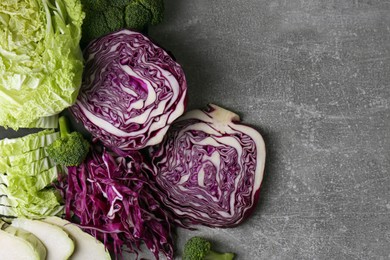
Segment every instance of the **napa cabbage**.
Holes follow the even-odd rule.
[[[65,108],[70,106],[75,102],[80,86],[83,67],[83,59],[79,44],[81,36],[81,27],[84,17],[80,0],[1,0],[0,6],[0,126],[9,127],[16,129],[23,127],[40,127],[46,125],[41,121],[60,112]]]

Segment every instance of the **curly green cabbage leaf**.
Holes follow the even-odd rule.
[[[80,0],[1,0],[0,6],[0,125],[17,129],[21,127],[33,127],[42,126],[41,118],[49,117],[58,113],[75,102],[80,87],[83,67],[83,60],[79,44],[81,36],[81,27],[84,17]]]

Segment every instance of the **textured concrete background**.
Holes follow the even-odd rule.
[[[180,231],[178,248],[189,235],[201,234],[216,241],[218,249],[236,251],[240,260],[265,259],[390,259],[390,91],[390,2],[386,0],[278,0],[166,0],[166,18],[164,23],[150,29],[150,36],[173,53],[184,68],[188,79],[190,108],[201,107],[212,101],[239,113],[244,121],[255,126],[263,134],[268,150],[266,172],[260,201],[254,215],[239,227],[232,229],[202,229],[196,232]]]
[[[201,107],[213,102],[237,112],[245,122],[254,126],[263,134],[267,147],[266,173],[259,203],[253,215],[239,227],[230,229],[216,229],[202,228],[197,231],[178,230],[178,256],[186,238],[200,234],[216,242],[216,249],[237,252],[237,260],[278,259],[390,259],[390,107],[390,1],[386,0],[225,0],[166,0],[166,18],[163,24],[150,29],[150,36],[174,54],[185,70],[189,87],[189,108]],[[15,137],[18,133],[0,130],[0,137]]]

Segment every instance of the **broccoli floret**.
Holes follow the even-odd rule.
[[[59,121],[60,137],[47,147],[47,152],[50,158],[51,158],[58,164],[65,166],[76,166],[80,164],[84,160],[87,155],[89,151],[90,145],[88,141],[84,139],[83,135],[78,132],[70,132],[67,120],[65,116],[60,116]]]
[[[82,0],[81,2],[84,8],[86,8],[91,11],[100,11],[98,12],[104,11],[107,7],[107,0]],[[124,0],[127,1],[129,0]],[[115,0],[114,1],[115,3]]]
[[[145,6],[141,5],[135,1],[132,2],[126,6],[125,11],[125,21],[126,25],[128,28],[132,28],[137,30],[141,30],[148,24],[152,21],[152,14]]]
[[[234,259],[235,254],[233,253],[220,253],[216,252],[211,249],[211,242],[210,242],[204,238],[196,236],[191,238],[186,242],[186,243],[184,247],[183,258],[183,260],[230,260]]]
[[[149,23],[152,25],[154,25],[158,24],[162,22],[163,18],[164,7],[163,0],[133,0],[133,2],[137,3],[145,8],[150,11],[151,15],[151,19]]]
[[[82,33],[81,46],[84,47],[92,40],[98,38],[111,32],[126,28],[141,31],[145,30],[148,25],[155,25],[163,21],[164,5],[163,0],[82,0],[83,8],[86,16],[82,26]]]

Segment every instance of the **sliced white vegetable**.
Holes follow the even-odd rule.
[[[46,249],[40,240],[33,234],[22,229],[17,228],[10,226],[4,230],[0,230],[0,245],[1,259],[24,260],[46,260]]]
[[[101,260],[111,259],[109,253],[105,248],[105,246],[101,242],[97,240],[92,236],[82,230],[74,224],[66,220],[54,216],[52,217],[46,217],[43,221],[51,224],[56,225],[64,229],[70,236],[74,240],[75,244],[75,251],[69,259],[73,260],[98,259]]]
[[[12,222],[12,226],[16,227],[21,228],[32,233],[42,241],[47,250],[47,260],[64,260],[68,259],[74,251],[74,242],[65,231],[61,228],[55,225],[45,222],[38,220],[34,220],[22,218],[17,218]]]

